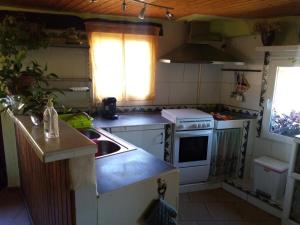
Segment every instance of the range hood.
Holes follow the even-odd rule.
[[[243,65],[244,62],[229,54],[222,50],[212,46],[210,43],[218,44],[222,44],[222,39],[221,35],[209,33],[209,22],[189,22],[189,29],[188,42],[176,48],[159,59],[160,62],[169,63],[190,63],[213,64],[228,64]]]

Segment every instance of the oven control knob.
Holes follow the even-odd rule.
[[[182,124],[178,125],[177,124],[177,129],[182,130],[180,129],[184,129],[184,125]]]
[[[206,126],[209,127],[210,127],[210,123],[207,123]]]
[[[193,124],[192,123],[191,128],[198,128],[198,125],[197,124]]]
[[[203,128],[203,124],[199,123],[198,126],[198,128]]]

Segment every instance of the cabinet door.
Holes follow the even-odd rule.
[[[112,131],[113,134],[135,145],[136,146],[141,148],[145,150],[159,158],[159,159],[164,160],[164,129],[159,129],[157,130],[149,130],[129,131]]]
[[[167,186],[165,201],[177,210],[178,208],[179,180],[179,174],[177,170],[172,170],[170,172],[158,175],[158,176],[151,179],[147,179],[133,184],[104,194],[100,194],[98,201],[98,225],[139,225],[144,224],[141,220],[145,212],[149,207],[152,201],[158,197],[157,188],[157,179],[160,178],[165,179]]]

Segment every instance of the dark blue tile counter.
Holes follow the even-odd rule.
[[[128,114],[119,114],[119,118],[116,120],[110,120],[103,118],[100,116],[94,117],[93,126],[95,128],[110,128],[114,127],[133,126],[145,125],[164,124],[168,124],[171,122],[170,121],[162,117],[160,113],[132,113]]]
[[[110,192],[117,189],[154,177],[172,170],[176,170],[176,168],[169,164],[165,162],[160,160],[154,156],[141,149],[136,149],[138,150],[134,150],[113,155],[96,159],[97,190],[100,195],[104,193]]]

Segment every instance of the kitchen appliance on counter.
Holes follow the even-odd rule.
[[[214,121],[213,116],[200,110],[192,109],[164,109],[162,112],[162,116],[172,122],[175,126],[173,144],[173,165],[180,169],[180,184],[190,184],[207,181],[209,174],[211,155]]]
[[[113,120],[118,119],[118,115],[116,113],[117,111],[116,106],[116,102],[117,102],[116,98],[112,97],[107,97],[109,98],[104,98],[102,101],[102,116],[107,119]]]

